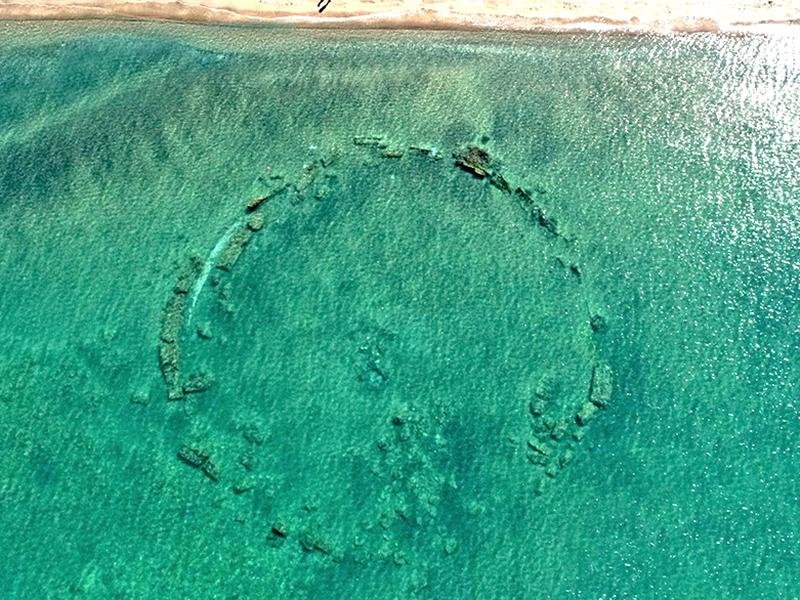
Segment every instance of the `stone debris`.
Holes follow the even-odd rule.
[[[298,540],[299,543],[304,552],[317,552],[326,555],[331,555],[331,550],[329,544],[313,531],[307,530],[301,533]]]
[[[456,539],[451,537],[444,541],[444,551],[447,556],[451,555],[455,553],[458,547],[458,543]]]
[[[213,384],[213,379],[210,375],[201,372],[192,375],[183,383],[183,391],[185,395],[199,393],[207,391]]]
[[[219,470],[213,462],[208,454],[199,449],[187,445],[183,445],[178,452],[177,456],[183,463],[201,471],[206,477],[215,482],[219,482]]]
[[[202,269],[205,261],[199,256],[194,255],[189,259],[189,263],[180,272],[173,290],[176,294],[188,294]]]
[[[564,237],[560,234],[556,219],[547,214],[544,208],[537,203],[530,191],[521,187],[513,188],[493,163],[488,151],[475,145],[470,145],[465,148],[453,152],[456,166],[480,179],[488,179],[490,184],[505,194],[515,196],[521,205],[529,214],[535,223],[556,237]]]
[[[554,217],[549,216],[545,211],[534,199],[532,194],[527,190],[521,187],[517,187],[513,192],[520,204],[530,215],[536,224],[541,227],[554,236],[559,237],[560,235],[557,223]]]
[[[526,444],[528,461],[540,470],[544,477],[534,493],[539,496],[543,488],[542,482],[553,479],[574,460],[576,447],[584,438],[587,426],[607,404],[610,397],[612,376],[611,369],[604,363],[597,363],[592,367],[587,394],[576,411],[570,418],[568,408],[563,407],[559,409],[553,397],[555,383],[546,377],[538,385],[528,405],[531,435]]]
[[[505,194],[511,194],[511,187],[507,181],[493,165],[488,152],[484,149],[474,145],[470,145],[463,149],[456,150],[453,154],[456,166],[480,179],[487,178],[492,185]]]
[[[442,157],[437,148],[433,147],[428,147],[415,145],[411,145],[408,147],[408,151],[416,154],[421,156],[431,158],[439,161]]]

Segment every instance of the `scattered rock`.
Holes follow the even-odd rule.
[[[265,442],[265,436],[262,434],[258,425],[251,422],[243,425],[241,429],[242,435],[247,442],[253,445],[260,446]]]
[[[534,417],[541,417],[545,412],[552,394],[552,385],[547,378],[539,383],[533,397],[530,401],[528,406],[530,414]]]
[[[528,461],[535,465],[540,466],[546,466],[549,462],[547,457],[543,455],[536,452],[532,452],[527,455]]]
[[[248,451],[239,456],[239,464],[247,471],[252,471],[255,466],[255,457],[252,452]]]
[[[239,483],[232,486],[231,490],[233,494],[238,496],[244,494],[253,490],[255,486],[252,482],[248,480]]]
[[[206,322],[197,327],[196,332],[201,339],[208,340],[212,339],[212,334],[211,330],[210,323]]]
[[[590,313],[589,322],[590,326],[593,332],[600,332],[606,329],[606,319],[604,315],[598,310],[594,310]]]
[[[379,340],[369,338],[359,347],[358,351],[361,356],[358,375],[357,376],[358,380],[364,383],[369,387],[377,391],[383,389],[389,380],[389,374],[384,362],[384,348]]]
[[[338,150],[333,150],[330,154],[326,155],[320,157],[319,161],[321,166],[326,169],[330,167],[337,162],[339,158],[339,154]]]
[[[555,441],[559,441],[563,438],[566,433],[567,429],[567,423],[563,419],[559,419],[554,425],[550,432],[550,437]]]
[[[459,544],[455,538],[447,538],[444,543],[444,550],[445,554],[449,556],[455,553]]]
[[[581,428],[577,428],[572,431],[572,439],[578,442],[582,441],[585,436],[585,434],[586,430]]]
[[[267,541],[269,545],[275,548],[282,546],[288,536],[288,528],[283,521],[278,520],[273,523],[267,536]]]
[[[138,391],[133,393],[129,399],[130,403],[145,406],[149,406],[150,398],[148,393],[144,391]]]

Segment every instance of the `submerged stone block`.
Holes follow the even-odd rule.
[[[247,212],[252,212],[256,210],[266,202],[287,189],[288,185],[280,175],[272,175],[266,179],[261,175],[257,180],[257,184],[254,191],[255,193],[254,197],[247,203],[246,208]]]
[[[300,545],[304,552],[317,552],[326,555],[331,555],[331,548],[328,542],[315,532],[310,530],[307,530],[302,532],[298,539]]]
[[[277,519],[272,525],[267,535],[267,543],[274,548],[278,548],[284,544],[289,534],[288,531],[288,527],[285,522]]]
[[[165,308],[158,349],[160,369],[168,391],[168,400],[180,400],[183,396],[180,380],[180,361],[179,338],[186,301],[185,294],[174,293],[169,299]]]
[[[262,204],[268,200],[269,196],[257,196],[249,201],[246,206],[247,211],[254,211],[259,208]]]
[[[160,339],[164,342],[176,342],[180,333],[183,319],[183,315],[186,305],[186,298],[185,294],[179,293],[175,293],[170,296],[165,307],[162,321],[162,325],[160,333]]]
[[[593,308],[589,314],[589,324],[593,332],[598,333],[604,331],[606,327],[606,317],[604,313],[601,309],[597,308]]]
[[[235,232],[225,247],[220,254],[216,267],[226,271],[230,271],[237,261],[241,253],[252,237],[253,231],[250,227],[245,226]]]
[[[168,342],[162,341],[159,347],[159,363],[163,378],[167,387],[169,400],[177,400],[183,397],[182,387],[180,383],[179,362],[179,354],[177,342]]]
[[[456,166],[478,178],[482,179],[490,176],[492,172],[491,165],[491,161],[487,151],[477,146],[470,145],[465,148],[454,152],[453,156]]]
[[[265,218],[262,212],[255,212],[250,215],[247,220],[247,227],[254,232],[262,229],[265,223]]]
[[[579,411],[576,416],[576,423],[581,426],[584,426],[594,418],[599,409],[598,406],[587,400],[581,407]]]
[[[543,456],[550,456],[552,453],[552,448],[538,438],[534,437],[529,439],[527,443],[528,447],[533,451]]]
[[[593,368],[589,397],[590,401],[595,405],[601,408],[605,408],[610,400],[613,388],[613,374],[611,369],[606,363],[599,363]]]
[[[189,394],[200,393],[208,390],[213,384],[213,379],[210,375],[201,372],[191,375],[183,385],[183,394]]]
[[[569,463],[573,461],[575,457],[575,454],[573,450],[568,447],[560,457],[559,455],[558,461],[559,465],[562,469],[566,467]]]
[[[182,445],[178,452],[177,456],[181,462],[201,471],[206,477],[215,482],[219,481],[219,471],[217,467],[213,462],[208,454],[197,448],[186,445]]]
[[[436,148],[432,147],[427,147],[415,145],[412,145],[408,147],[409,152],[411,152],[421,156],[431,158],[437,160],[441,160],[441,155]]]
[[[387,142],[385,142],[382,136],[374,135],[358,135],[353,137],[353,144],[361,146],[372,146],[380,148],[384,148],[388,146]]]

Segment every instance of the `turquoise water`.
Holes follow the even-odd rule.
[[[5,550],[0,585],[6,598],[798,598],[800,457],[800,42],[789,38],[702,36],[654,37],[302,31],[150,25],[2,24],[0,30],[0,546]],[[477,177],[452,157],[472,144],[487,150],[489,177]]]

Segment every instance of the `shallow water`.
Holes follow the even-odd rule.
[[[422,32],[326,32],[154,25],[4,24],[0,26],[0,476],[3,597],[472,597],[581,598],[620,597],[773,598],[798,596],[800,322],[800,48],[793,38],[727,37],[519,36]],[[457,167],[451,154],[471,144],[488,149],[496,177],[480,179]],[[250,214],[246,203],[266,193],[270,198]]]

